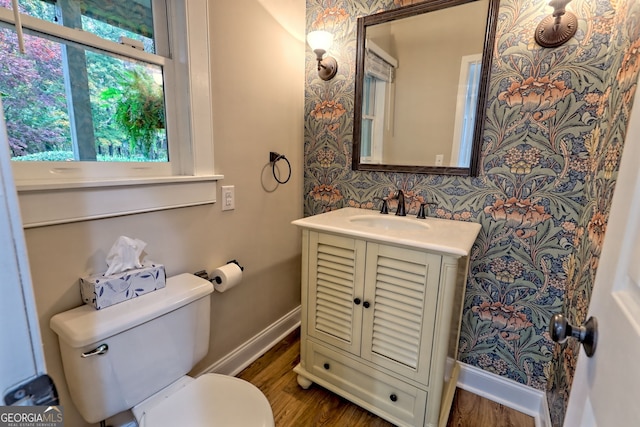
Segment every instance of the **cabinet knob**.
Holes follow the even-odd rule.
[[[370,307],[370,303],[367,301],[366,300],[363,304],[364,309],[365,308],[369,308]]]
[[[361,299],[359,298],[355,298],[354,301],[355,304],[358,305],[361,303]]]
[[[395,394],[391,394],[389,397],[392,402],[396,402],[398,399],[397,395]]]
[[[323,364],[324,369],[329,370],[330,368],[330,364],[328,363],[324,363],[324,366]]]

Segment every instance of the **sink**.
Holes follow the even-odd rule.
[[[391,214],[387,215],[381,214],[376,210],[365,209],[352,207],[343,208],[295,220],[293,224],[297,225],[306,230],[324,232],[352,237],[357,239],[372,240],[400,246],[424,249],[455,256],[468,256],[472,246],[481,228],[480,224],[471,222],[458,221],[429,217],[425,219],[418,219],[412,215],[403,217]]]
[[[406,218],[394,216],[377,216],[364,215],[360,216],[351,216],[348,221],[355,225],[359,225],[374,228],[381,230],[387,230],[391,231],[395,230],[400,231],[423,231],[427,230],[431,227],[426,223]]]

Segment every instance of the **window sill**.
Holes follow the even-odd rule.
[[[106,180],[79,182],[67,181],[24,181],[16,183],[24,228],[29,228],[120,216],[154,211],[216,203],[217,181],[223,179],[223,175],[210,175],[208,176],[182,176],[117,180]]]

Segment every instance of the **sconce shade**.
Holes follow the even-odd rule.
[[[317,68],[319,77],[323,80],[327,81],[332,79],[336,75],[338,67],[337,61],[332,56],[324,56],[327,51],[333,43],[333,35],[326,31],[312,31],[307,36],[307,41],[310,46],[316,55],[318,66]]]
[[[577,18],[573,13],[566,11],[565,7],[571,0],[553,0],[548,4],[554,8],[552,15],[545,17],[537,26],[534,37],[536,42],[541,46],[551,48],[560,46],[574,36],[577,30]]]
[[[321,50],[325,52],[329,49],[333,42],[333,35],[326,31],[311,31],[307,36],[307,41],[313,51]]]

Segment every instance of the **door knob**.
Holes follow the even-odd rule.
[[[550,335],[552,340],[559,343],[563,343],[569,338],[576,338],[583,346],[586,354],[589,358],[595,353],[597,342],[597,318],[591,317],[581,326],[574,326],[570,324],[564,315],[559,313],[553,315],[550,321],[549,329]]]

